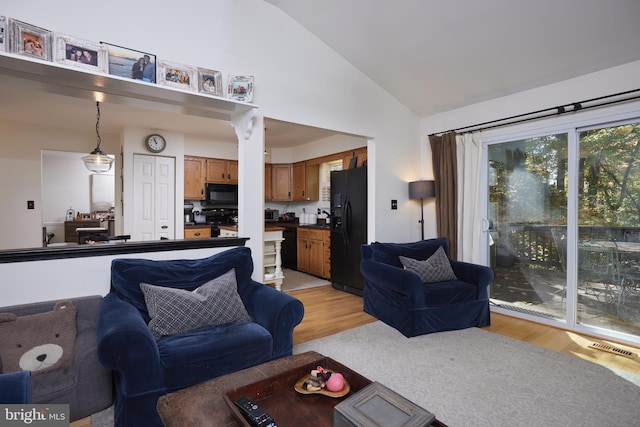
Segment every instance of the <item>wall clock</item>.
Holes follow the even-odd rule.
[[[145,140],[145,146],[148,151],[155,153],[159,153],[163,151],[166,147],[166,141],[164,137],[158,134],[152,134],[147,136]]]

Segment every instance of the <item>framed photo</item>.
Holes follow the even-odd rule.
[[[7,26],[10,27],[11,51],[13,53],[39,59],[46,61],[52,61],[51,49],[52,39],[52,32],[48,30],[38,27],[16,20],[10,19]]]
[[[8,51],[8,41],[7,18],[4,16],[0,16],[0,51]]]
[[[81,213],[81,220],[91,220],[92,218],[92,217],[91,213]]]
[[[227,97],[238,101],[248,102],[252,102],[253,98],[253,94],[254,76],[229,76],[228,80],[227,93]]]
[[[156,55],[102,42],[100,43],[105,46],[108,65],[106,71],[111,75],[142,81],[149,83],[156,83]]]
[[[106,50],[104,46],[99,44],[84,40],[73,38],[67,35],[55,34],[55,40],[54,57],[56,62],[67,65],[83,68],[89,70],[100,72],[106,72]]]
[[[158,83],[167,86],[194,91],[196,87],[196,81],[195,68],[190,66],[174,63],[162,61],[159,61],[158,66]]]
[[[197,69],[198,79],[198,90],[199,92],[217,96],[223,96],[222,85],[222,77],[220,71],[210,70],[198,67]]]

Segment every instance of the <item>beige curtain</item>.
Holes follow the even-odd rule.
[[[446,237],[450,248],[450,257],[457,260],[457,202],[458,198],[457,193],[457,159],[456,136],[455,132],[450,132],[440,136],[430,135],[429,138],[432,154],[432,161],[435,184],[437,229],[438,237]]]
[[[467,133],[456,137],[458,162],[458,181],[459,185],[458,194],[458,204],[459,210],[457,231],[459,240],[458,245],[458,260],[481,265],[480,248],[482,241],[482,233],[480,208],[482,151],[481,133]]]

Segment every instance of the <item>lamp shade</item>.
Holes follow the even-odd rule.
[[[88,155],[82,158],[86,168],[90,171],[97,173],[104,173],[109,171],[114,161],[114,159],[103,152],[98,148],[92,152]]]
[[[431,180],[423,180],[419,181],[409,182],[409,199],[418,199],[431,198],[435,197],[435,181]]]

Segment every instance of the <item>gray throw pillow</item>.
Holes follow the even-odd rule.
[[[176,335],[204,327],[240,321],[247,321],[251,320],[237,291],[235,269],[231,269],[226,273],[202,285],[193,291],[153,285],[144,283],[140,284],[151,320],[148,326],[156,339],[166,336]]]
[[[399,258],[404,268],[417,274],[423,283],[429,283],[453,280],[457,280],[443,246],[440,246],[427,260],[423,261],[418,260],[401,256]]]

